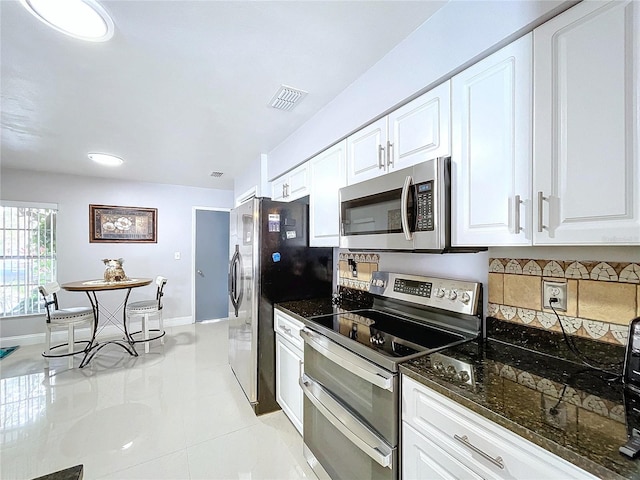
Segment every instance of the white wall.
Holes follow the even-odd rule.
[[[2,169],[0,194],[3,200],[57,203],[59,208],[57,220],[58,281],[62,283],[81,280],[102,278],[104,270],[103,258],[125,258],[124,269],[129,277],[153,277],[160,275],[167,277],[164,315],[166,319],[192,317],[192,236],[194,231],[192,206],[227,208],[233,207],[233,191],[119,181],[98,178],[63,175],[8,169]],[[89,243],[89,204],[99,204],[158,208],[157,244],[139,244],[115,243],[103,244]],[[1,337],[24,335],[44,331],[42,319],[21,317],[14,319],[0,319]],[[62,305],[89,304],[86,296],[80,293],[62,291],[59,297]],[[132,290],[130,301],[153,296],[156,288],[152,285]],[[112,309],[124,298],[121,292],[104,292],[102,297]],[[180,252],[181,260],[174,260],[174,252]]]
[[[408,99],[431,88],[486,55],[494,51],[575,3],[558,0],[530,1],[451,1],[346,89],[322,110],[268,154],[268,176],[270,180],[308,159],[359,128]]]
[[[260,197],[271,197],[271,193],[269,189],[267,178],[267,154],[262,154],[254,160],[243,174],[234,179],[234,197],[236,200],[250,190],[255,188],[255,196]]]

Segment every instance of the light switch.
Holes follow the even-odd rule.
[[[175,252],[174,255],[174,259],[176,260],[180,260],[181,258],[181,253],[179,252]]]

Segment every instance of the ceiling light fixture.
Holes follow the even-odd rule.
[[[109,166],[118,166],[123,163],[123,159],[112,155],[101,153],[89,153],[88,158],[102,165]]]
[[[56,30],[70,36],[87,41],[102,42],[109,40],[114,35],[114,23],[106,11],[94,0],[20,0],[23,6],[38,19]]]

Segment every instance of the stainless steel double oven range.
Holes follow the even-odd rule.
[[[402,362],[477,338],[481,333],[481,284],[477,283],[386,272],[374,272],[369,293],[375,294],[373,308],[308,318],[301,334],[304,339],[304,373],[300,381],[304,394],[304,451],[306,459],[320,478],[345,479],[399,479],[399,452],[400,404],[398,366]]]

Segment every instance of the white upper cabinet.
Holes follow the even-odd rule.
[[[638,83],[640,40],[640,3],[631,1],[596,2],[584,1],[536,29],[534,33],[534,244],[562,245],[640,245],[640,164],[638,150],[639,124]]]
[[[458,246],[531,245],[532,236],[531,225],[532,87],[532,34],[528,34],[453,77],[452,86],[452,245]]]
[[[371,178],[374,178],[387,172],[386,146],[387,144],[387,118],[385,117],[371,124],[347,138],[347,181],[349,185]]]
[[[446,156],[450,154],[450,82],[447,81],[423,95],[394,111],[388,115],[389,140],[387,144],[388,154],[392,168],[403,168],[441,156]]]
[[[308,161],[272,181],[272,200],[289,202],[305,196],[309,194],[309,168]]]
[[[340,213],[339,196],[339,188],[346,186],[346,139],[321,153],[309,161],[310,183],[310,233],[309,242],[310,246],[339,246],[339,217]]]
[[[435,157],[449,155],[450,151],[450,83],[446,82],[396,110],[387,116],[371,124],[347,138],[347,181],[349,185],[384,174],[396,168],[403,168]]]

